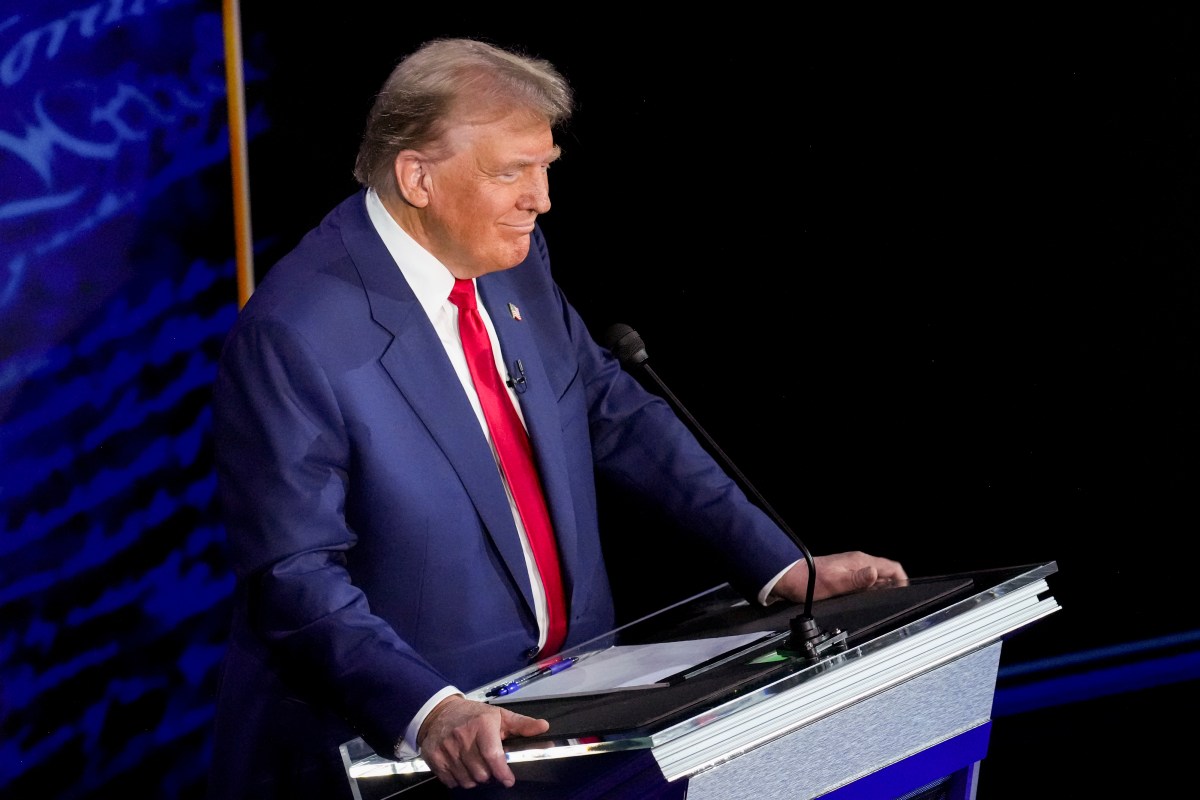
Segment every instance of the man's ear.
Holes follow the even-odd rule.
[[[400,194],[405,201],[414,207],[423,208],[428,204],[429,198],[427,182],[429,177],[426,169],[426,165],[420,154],[412,150],[403,150],[397,156],[394,163],[395,177]]]

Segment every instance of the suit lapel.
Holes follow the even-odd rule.
[[[374,320],[393,335],[393,341],[379,361],[453,466],[513,580],[533,613],[533,599],[523,554],[493,455],[435,330],[369,220],[359,194],[356,207],[345,209],[343,242],[362,279]]]
[[[524,391],[518,392],[518,398],[535,453],[539,473],[559,546],[565,585],[569,597],[578,564],[578,530],[574,512],[574,499],[570,490],[567,462],[557,398],[547,375],[539,348],[533,335],[534,325],[521,311],[523,299],[509,270],[483,276],[477,283],[481,298],[493,322],[510,376],[518,377],[516,362],[520,361],[525,373]]]

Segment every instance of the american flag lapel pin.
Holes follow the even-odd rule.
[[[521,313],[519,308],[513,303],[510,302],[507,304],[512,318],[517,321],[521,321],[522,319]]]

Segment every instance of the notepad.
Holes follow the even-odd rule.
[[[580,661],[565,671],[532,682],[510,695],[488,699],[496,704],[631,690],[660,688],[669,685],[668,680],[705,662],[764,638],[763,631],[748,634],[636,645],[620,645],[589,653],[580,654]]]

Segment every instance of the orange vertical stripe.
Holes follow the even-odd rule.
[[[231,159],[235,238],[237,266],[238,308],[242,308],[254,289],[254,275],[249,190],[244,82],[241,41],[240,8],[238,0],[223,0],[223,18]]]

